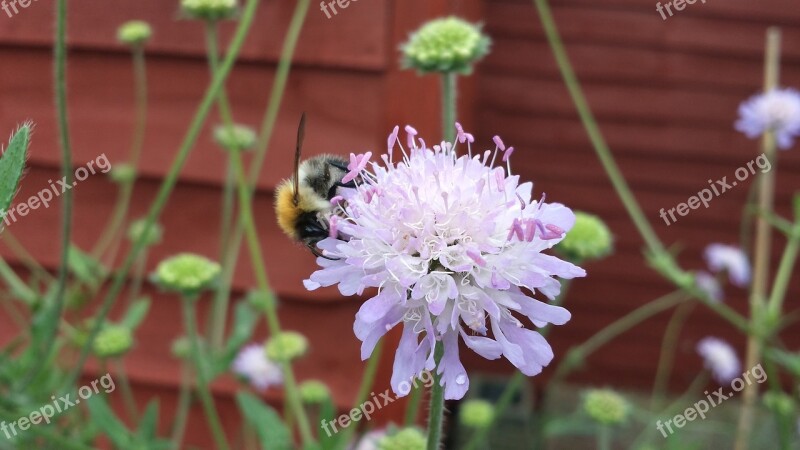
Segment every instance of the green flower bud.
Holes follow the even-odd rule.
[[[133,336],[131,330],[124,326],[118,325],[108,325],[100,330],[93,344],[93,351],[96,356],[100,358],[108,358],[120,356],[126,353],[133,346]]]
[[[217,279],[221,271],[220,264],[198,255],[185,253],[164,260],[158,266],[153,276],[153,281],[164,290],[178,292],[187,298],[194,298],[201,292],[210,287]]]
[[[132,222],[128,228],[127,237],[129,241],[136,242],[141,238],[145,228],[146,219],[139,219]],[[147,246],[151,246],[161,242],[163,231],[161,225],[154,223],[150,228],[146,236],[144,236],[144,244]]]
[[[252,307],[258,311],[267,311],[269,307],[271,300],[271,295],[258,290],[250,290],[245,297],[245,301]]]
[[[779,416],[787,417],[793,415],[795,410],[795,403],[792,397],[782,392],[770,392],[765,393],[763,397],[763,402],[765,407],[774,413]]]
[[[299,333],[291,331],[285,331],[268,340],[264,347],[268,358],[277,362],[288,362],[296,359],[302,356],[307,352],[309,345],[307,339]]]
[[[133,46],[143,45],[152,37],[152,30],[150,26],[147,22],[137,20],[133,20],[125,23],[118,28],[117,37],[121,43]]]
[[[459,419],[462,425],[476,429],[488,427],[493,421],[495,413],[494,407],[490,402],[483,400],[470,400],[464,402],[461,408]]]
[[[601,424],[606,425],[615,425],[623,423],[627,420],[630,410],[630,406],[623,396],[609,389],[597,389],[588,391],[585,395],[583,406],[584,410],[592,419]]]
[[[432,72],[470,74],[474,64],[488,54],[491,41],[487,36],[483,34],[479,26],[455,17],[449,17],[431,21],[425,24],[417,31],[411,35],[409,41],[401,46],[404,68],[413,68],[422,73],[428,73]]]
[[[129,164],[125,163],[121,163],[113,166],[109,173],[109,176],[112,182],[122,185],[130,183],[134,181],[137,175],[135,168]]]
[[[562,241],[558,244],[556,248],[569,259],[573,261],[581,261],[591,259],[599,259],[604,257],[613,251],[613,239],[610,230],[606,225],[599,217],[579,211],[575,211],[575,224]]]
[[[416,428],[404,428],[390,435],[384,436],[377,444],[379,450],[422,450],[426,448],[427,440],[425,435]]]
[[[238,6],[236,0],[181,0],[181,7],[184,13],[191,18],[196,19],[214,21],[233,17],[237,12]]]
[[[300,384],[299,389],[300,396],[303,402],[307,404],[321,404],[330,398],[330,392],[327,386],[323,382],[316,380],[308,380]]]
[[[255,131],[250,127],[243,125],[236,124],[231,127],[221,125],[216,127],[214,131],[214,141],[224,149],[230,151],[236,150],[243,151],[250,150],[255,146],[257,138]]]
[[[171,353],[174,358],[181,360],[191,360],[191,342],[187,336],[180,336],[173,341],[171,347]],[[198,346],[202,354],[205,347],[205,343],[201,337],[198,337]]]

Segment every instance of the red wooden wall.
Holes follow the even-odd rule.
[[[688,269],[703,269],[702,249],[711,242],[737,243],[741,212],[752,178],[668,227],[658,215],[661,208],[670,209],[707,186],[707,180],[728,176],[761,153],[757,145],[733,129],[739,102],[761,89],[765,30],[773,24],[783,28],[782,84],[800,87],[800,8],[791,0],[698,2],[664,21],[655,10],[655,2],[624,0],[565,0],[550,3],[575,69],[604,134],[645,213],[663,242],[681,249],[680,263]],[[515,145],[525,157],[515,160],[516,168],[535,181],[535,189],[574,208],[598,214],[606,220],[616,238],[617,253],[606,261],[587,265],[588,279],[577,281],[567,301],[574,316],[570,323],[554,332],[553,339],[559,350],[584,341],[600,328],[643,303],[669,291],[670,287],[648,268],[642,256],[643,243],[604,174],[563,85],[531,1],[499,0],[487,3],[484,20],[496,43],[478,78],[477,117],[483,141],[499,133],[508,145]],[[591,358],[587,370],[575,380],[622,386],[650,387],[655,373],[661,337],[671,314],[665,313],[641,325]],[[729,338],[743,354],[745,340],[703,307],[696,310],[679,339],[676,384],[685,386],[701,366],[693,345],[706,334]],[[780,154],[777,195],[778,210],[788,217],[792,193],[800,191],[800,147]],[[727,302],[738,311],[747,312],[745,292],[729,288]],[[799,308],[800,280],[796,276],[787,299],[787,307]],[[798,349],[797,325],[785,332],[790,348]],[[779,235],[773,252],[774,270],[784,241]]]
[[[300,283],[314,268],[314,260],[279,234],[272,210],[272,189],[290,172],[295,126],[301,111],[308,111],[307,154],[381,149],[393,124],[413,123],[427,137],[438,133],[437,81],[398,70],[396,48],[421,21],[453,11],[483,20],[494,40],[493,53],[464,87],[462,118],[484,143],[497,133],[517,149],[514,168],[551,199],[604,217],[617,239],[617,254],[605,262],[588,265],[589,277],[576,283],[568,301],[574,320],[551,334],[557,357],[619,316],[670,289],[642,262],[641,242],[599,166],[560,79],[531,2],[520,0],[479,1],[373,1],[356,2],[331,20],[312,5],[300,43],[255,206],[272,281],[282,300],[280,310],[285,328],[302,330],[312,339],[312,355],[298,364],[299,378],[319,377],[332,385],[339,405],[346,406],[354,397],[361,368],[351,322],[359,302],[341,299],[334,289],[308,294]],[[552,6],[566,43],[604,133],[648,216],[665,243],[682,243],[684,267],[700,268],[702,247],[711,242],[734,242],[746,188],[742,186],[667,228],[659,219],[658,209],[673,207],[706,186],[706,179],[728,175],[755,156],[756,145],[731,129],[738,102],[759,89],[765,26],[776,24],[784,27],[784,82],[800,87],[800,11],[793,0],[731,0],[694,5],[663,22],[651,2],[624,0],[560,0]],[[177,20],[177,3],[155,0],[70,1],[70,112],[77,166],[105,152],[113,163],[124,161],[133,117],[130,62],[126,51],[113,41],[118,24],[137,17],[152,22],[156,35],[148,50],[150,104],[147,141],[133,207],[135,215],[143,215],[166,171],[208,80],[200,24]],[[50,82],[51,4],[38,2],[11,19],[0,14],[0,130],[10,130],[23,119],[37,122],[28,172],[18,198],[28,198],[58,175],[58,158]],[[201,136],[161,221],[166,230],[164,242],[151,254],[150,267],[165,256],[185,250],[216,257],[223,155],[212,143],[208,131]],[[237,121],[258,125],[271,87],[276,61],[294,2],[265,2],[228,86]],[[178,366],[169,355],[170,340],[179,335],[177,300],[150,291],[156,301],[128,366],[137,388],[169,398],[178,379]],[[669,316],[663,315],[637,328],[592,358],[582,381],[646,387],[651,383],[661,335]],[[92,244],[113,206],[115,191],[104,177],[95,176],[76,187],[75,240],[84,249]],[[58,257],[57,206],[39,210],[9,228],[44,265],[55,269]],[[730,337],[742,350],[744,341],[705,311],[696,313],[679,342],[679,378],[690,378],[700,364],[692,349],[696,339],[710,333]],[[778,202],[784,213],[791,193],[800,190],[800,148],[781,154]],[[244,253],[235,281],[236,299],[255,283]],[[475,370],[506,371],[508,364],[470,359]],[[745,295],[731,289],[728,300],[737,310],[745,311]],[[392,358],[385,358],[376,391],[386,388]],[[18,333],[7,317],[0,315],[5,339]],[[787,304],[796,307],[800,285],[794,283]],[[230,380],[216,385],[222,398],[234,388]],[[0,254],[24,270],[6,246],[0,245]],[[398,405],[385,417],[398,417]],[[202,426],[194,439],[204,442]],[[228,414],[225,419],[232,426],[237,417]]]

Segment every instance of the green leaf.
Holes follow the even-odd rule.
[[[101,262],[84,252],[71,243],[68,255],[68,260],[67,264],[70,271],[78,280],[94,289],[98,287],[100,283],[103,279],[107,271]]]
[[[140,325],[147,315],[151,303],[149,297],[142,297],[131,304],[121,322],[121,324],[133,331]]]
[[[262,448],[272,450],[290,450],[292,447],[292,440],[290,432],[281,420],[279,415],[275,410],[258,398],[249,393],[243,392],[239,392],[236,397],[240,409],[245,419],[257,432]]]
[[[238,303],[235,309],[233,328],[222,353],[215,365],[215,373],[220,373],[226,371],[240,349],[252,336],[255,326],[259,319],[259,315],[248,303]]]
[[[109,440],[118,448],[128,448],[133,443],[129,431],[122,422],[118,419],[113,411],[109,406],[105,397],[99,396],[95,396],[85,402],[88,406],[90,419]]]
[[[793,374],[793,377],[800,378],[800,354],[787,352],[780,350],[775,349],[767,351],[769,358],[785,368],[788,371]]]
[[[138,436],[146,442],[154,440],[156,438],[159,410],[159,404],[157,400],[153,400],[148,405],[140,419],[140,422],[137,431]]]
[[[10,140],[7,148],[0,158],[0,218],[5,215],[17,191],[24,168],[29,142],[32,124],[26,123],[19,128],[13,135]]]

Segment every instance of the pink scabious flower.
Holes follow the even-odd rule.
[[[233,362],[231,368],[234,373],[245,379],[256,389],[260,391],[264,391],[269,387],[273,385],[281,385],[283,381],[282,368],[267,357],[263,345],[252,344],[242,348]]]
[[[712,374],[715,380],[722,384],[729,383],[741,374],[741,365],[739,360],[733,347],[724,340],[714,337],[706,337],[697,344],[697,351],[705,362],[705,366]]]
[[[785,150],[792,146],[795,137],[800,136],[800,92],[794,89],[774,89],[768,92],[753,96],[741,104],[739,108],[739,118],[735,125],[737,130],[752,138],[758,137],[770,130],[774,132],[778,147]]]
[[[496,137],[497,148],[473,156],[470,136],[459,127],[457,141],[428,147],[412,127],[408,129],[410,148],[404,149],[397,138],[398,127],[389,137],[387,154],[359,172],[354,189],[341,190],[345,200],[336,206],[338,235],[319,242],[324,256],[316,260],[322,269],[314,272],[304,285],[310,290],[337,284],[343,296],[361,295],[366,288],[378,288],[378,293],[363,304],[356,316],[354,332],[362,342],[361,358],[368,359],[380,337],[399,324],[404,328],[396,354],[391,384],[395,393],[403,397],[408,380],[436,367],[433,351],[438,341],[443,344],[443,356],[438,366],[447,399],[462,399],[469,386],[469,379],[459,357],[459,339],[479,355],[492,360],[504,356],[527,376],[537,375],[554,357],[551,347],[539,333],[526,327],[525,317],[537,327],[565,324],[571,317],[566,309],[536,300],[527,294],[539,292],[551,300],[559,294],[561,285],[557,277],[568,279],[585,276],[585,270],[543,252],[562,240],[576,220],[571,210],[562,204],[532,200],[532,182],[520,184],[518,175],[511,175],[509,158],[501,168],[494,165],[503,143]],[[467,142],[467,154],[459,157],[454,146]],[[395,145],[403,152],[399,162],[393,159]],[[355,169],[365,158],[352,157]]]
[[[705,257],[708,267],[714,272],[727,271],[731,283],[739,287],[745,287],[749,285],[751,277],[751,269],[749,261],[746,254],[738,247],[724,244],[715,243],[707,246],[705,250]]]

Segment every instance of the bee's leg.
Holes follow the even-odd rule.
[[[354,181],[351,181],[347,183],[334,182],[328,192],[328,199],[331,199],[337,195],[338,188],[344,188],[355,189],[356,185]]]
[[[328,164],[345,172],[348,172],[349,170],[346,164],[344,164],[338,161],[328,161]]]
[[[317,257],[319,257],[330,260],[338,260],[341,258],[332,258],[323,254],[323,252],[322,252],[317,248],[316,243],[311,243],[311,242],[307,244],[307,246],[312,253],[313,254]]]

